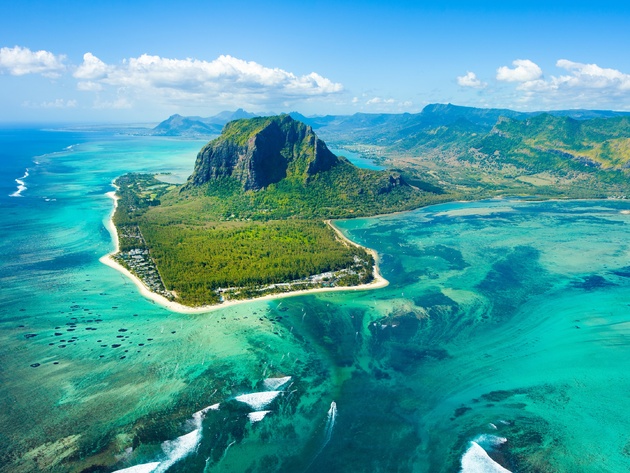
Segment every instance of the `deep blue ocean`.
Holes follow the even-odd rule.
[[[336,223],[348,237],[379,252],[381,271],[391,285],[378,290],[328,293],[249,303],[203,314],[175,314],[143,297],[127,278],[98,260],[114,248],[107,224],[112,211],[112,180],[126,172],[170,173],[169,179],[181,182],[191,173],[201,141],[130,135],[109,129],[17,129],[0,127],[0,434],[0,472],[433,472],[630,472],[630,434],[628,430],[630,329],[630,203],[623,201],[526,202],[514,199],[445,204],[398,214]]]

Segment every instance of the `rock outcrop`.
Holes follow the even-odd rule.
[[[305,182],[312,176],[320,172],[328,170],[340,163],[339,158],[329,151],[324,142],[317,137],[311,127],[293,119],[288,114],[279,116],[258,118],[231,121],[226,125],[220,137],[207,144],[198,154],[194,170],[188,181],[188,186],[200,186],[212,180],[227,177],[234,178],[240,182],[244,191],[262,189],[285,178],[299,179]]]

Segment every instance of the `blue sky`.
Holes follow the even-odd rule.
[[[419,112],[427,103],[448,102],[462,105],[533,110],[577,108],[630,110],[630,3],[599,1],[460,2],[292,1],[247,2],[227,1],[37,1],[4,2],[0,19],[0,122],[156,122],[173,113],[207,116],[241,107],[256,113],[298,110],[305,114],[349,114],[357,112]]]

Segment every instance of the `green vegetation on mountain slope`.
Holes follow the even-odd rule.
[[[149,250],[151,262],[157,266],[162,281],[171,298],[188,305],[215,303],[223,299],[250,297],[276,292],[326,286],[355,285],[372,281],[373,257],[364,250],[341,240],[323,219],[370,215],[408,209],[453,198],[438,188],[427,184],[429,191],[410,186],[396,173],[359,169],[331,153],[310,128],[286,116],[261,119],[239,120],[226,125],[223,135],[205,146],[198,155],[194,171],[185,186],[166,185],[146,175],[127,175],[117,179],[120,201],[114,220],[119,232],[121,249],[130,255],[126,260],[138,265],[137,274],[143,270],[143,250]]]
[[[479,109],[449,105],[430,105],[419,115],[395,115],[373,119],[384,123],[370,136],[366,127],[355,127],[359,117],[342,121],[332,121],[318,129],[320,133],[339,144],[358,151],[367,150],[369,154],[397,169],[409,183],[415,174],[427,181],[427,174],[433,176],[433,182],[448,191],[461,193],[466,198],[481,198],[507,194],[546,198],[550,197],[593,198],[626,196],[630,193],[628,162],[630,158],[630,119],[627,113],[583,110],[542,113],[523,113],[506,110]],[[367,119],[363,117],[359,122],[364,123]]]

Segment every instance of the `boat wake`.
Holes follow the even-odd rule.
[[[335,423],[337,412],[336,402],[332,400],[329,410],[327,414],[327,420],[325,428],[325,439],[323,444],[321,448],[323,449],[328,443],[330,441]]]
[[[324,440],[321,446],[313,458],[308,466],[304,471],[308,472],[319,456],[330,441],[332,436],[337,414],[337,409],[336,402],[332,401],[329,409],[327,413],[327,418],[326,423],[324,429]]]

